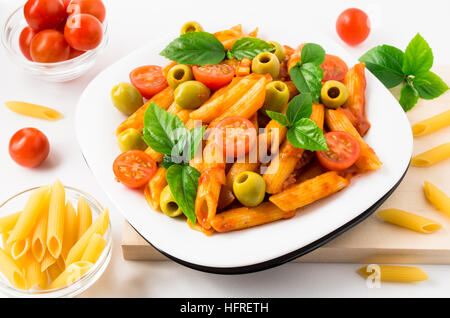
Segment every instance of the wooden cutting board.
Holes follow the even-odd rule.
[[[436,220],[442,224],[443,228],[432,234],[421,234],[386,223],[379,218],[375,213],[361,223],[325,245],[306,255],[299,258],[293,262],[330,262],[420,264],[450,264],[450,219],[427,202],[423,192],[423,181],[430,181],[450,196],[450,159],[426,168],[410,167],[402,183],[380,209],[395,208],[406,210]],[[125,221],[122,239],[122,248],[124,260],[134,260],[164,261],[168,259],[153,248]],[[438,98],[430,101],[420,100],[417,106],[407,114],[411,124],[450,109],[450,91]],[[430,135],[414,138],[414,155],[420,153],[450,140],[450,126]],[[434,71],[450,84],[450,66],[435,67]],[[393,90],[394,95],[398,94],[399,90]]]

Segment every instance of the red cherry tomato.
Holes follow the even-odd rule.
[[[317,157],[322,166],[329,170],[343,170],[348,168],[354,164],[358,159],[360,155],[360,146],[358,140],[348,133],[341,131],[333,131],[325,134],[325,136],[329,150],[327,151],[316,151]]]
[[[19,43],[20,49],[22,53],[28,60],[32,61],[32,60],[30,52],[30,48],[31,42],[33,38],[37,33],[35,30],[28,26],[22,30],[22,31],[19,37]]]
[[[370,32],[370,21],[366,13],[359,9],[355,8],[351,8],[342,12],[339,16],[336,23],[336,29],[339,36],[343,41],[350,45],[357,45],[363,42],[368,36]]]
[[[64,61],[68,59],[70,52],[70,48],[65,39],[64,35],[60,32],[56,30],[44,30],[35,35],[32,41],[31,40],[30,53],[33,61],[43,63],[52,63]]]
[[[28,0],[24,7],[24,15],[27,22],[30,27],[37,31],[56,28],[65,20],[67,16],[63,2],[60,0]]]
[[[142,66],[135,69],[129,75],[132,85],[136,87],[145,98],[149,99],[154,95],[161,91],[168,86],[167,82],[162,72],[162,68],[160,66],[148,65],[146,66]]]
[[[12,159],[18,164],[22,166],[31,168],[40,165],[47,157],[49,153],[50,147],[48,139],[42,132],[35,128],[23,128],[15,133],[11,138],[9,144],[9,153]]]
[[[212,90],[216,90],[230,83],[234,76],[235,72],[234,68],[226,64],[219,64],[215,65],[192,66],[193,74],[196,80],[201,82],[205,85]]]
[[[99,0],[72,0],[67,8],[68,14],[84,13],[89,14],[95,16],[102,24],[104,20],[106,15],[106,10],[104,4]]]
[[[102,25],[99,20],[95,17],[89,14],[80,13],[82,14],[72,14],[67,20],[64,30],[64,35],[67,41],[71,47],[77,50],[85,51],[95,49],[101,42],[103,38],[103,32]]]
[[[113,164],[113,170],[116,177],[121,183],[130,188],[138,188],[144,186],[151,178],[156,173],[157,165],[153,159],[145,152],[138,150],[130,150],[119,155],[115,160]]]
[[[77,57],[85,53],[86,53],[86,51],[82,51],[71,48],[70,51],[69,58],[67,59],[72,59]]]
[[[325,60],[321,65],[323,72],[323,78],[322,82],[330,80],[343,81],[348,70],[348,67],[344,61],[340,58],[334,55],[326,54]]]
[[[64,8],[67,10],[68,5],[70,4],[71,0],[62,0],[63,4],[64,4]]]
[[[246,118],[235,116],[237,117],[228,117],[221,120],[215,127],[216,131],[214,132],[217,144],[221,146],[225,155],[228,157],[240,157],[248,153],[253,146],[255,145],[257,132],[253,123]]]

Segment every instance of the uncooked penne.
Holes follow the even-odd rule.
[[[78,234],[77,237],[80,238],[92,224],[92,212],[90,207],[88,203],[84,198],[85,197],[80,197],[77,203],[77,214],[79,222]]]
[[[436,207],[436,208],[450,216],[450,197],[434,185],[432,183],[425,181],[424,184],[424,189],[425,195],[428,201]]]
[[[85,250],[81,258],[81,261],[86,261],[95,264],[96,262],[99,258],[102,253],[104,248],[106,245],[106,241],[98,234],[94,233],[89,240],[89,241]]]
[[[53,281],[63,272],[63,271],[55,262],[54,264],[49,267],[48,266],[47,272],[52,282]]]
[[[56,260],[47,249],[45,252],[44,258],[43,259],[41,263],[40,262],[41,267],[41,271],[46,271],[51,265],[56,264]]]
[[[28,238],[22,239],[16,240],[16,241],[12,243],[11,250],[11,256],[12,256],[14,260],[17,260],[24,256],[28,251],[31,247],[31,242],[30,238],[26,237]]]
[[[16,287],[20,289],[27,289],[27,286],[25,276],[22,270],[12,258],[9,254],[2,249],[0,249],[0,271],[11,284]]]
[[[417,137],[429,134],[450,125],[450,110],[448,110],[429,118],[418,122],[412,126],[412,130],[414,137]]]
[[[290,211],[305,206],[339,191],[348,186],[350,182],[349,179],[342,177],[335,171],[330,171],[311,179],[305,181],[299,184],[294,185],[280,193],[270,196],[268,199],[281,209],[285,211]]]
[[[23,258],[24,258],[21,262],[23,266],[27,283],[27,290],[37,286],[41,286],[46,285],[47,280],[46,273],[41,271],[41,265],[39,264],[31,253],[27,253]]]
[[[83,261],[79,261],[69,265],[48,287],[48,289],[55,289],[60,288],[73,283],[77,281],[92,268],[93,264],[89,262]]]
[[[448,158],[450,158],[450,142],[448,142],[433,148],[427,151],[417,155],[412,158],[411,163],[414,166],[421,167],[425,167],[430,166]]]
[[[382,211],[378,212],[378,214],[384,221],[418,232],[427,234],[432,233],[440,229],[442,225],[435,221],[428,218],[401,210],[397,209],[387,209]]]
[[[395,282],[415,282],[427,280],[428,278],[427,274],[424,271],[417,267],[404,266],[383,265],[365,266],[359,269],[357,272],[365,278],[373,277],[378,279],[382,281]]]
[[[0,233],[5,233],[11,231],[14,227],[18,220],[22,211],[7,215],[3,217],[0,217]]]
[[[144,190],[144,196],[151,208],[158,210],[160,205],[160,196],[162,191],[167,184],[166,175],[166,169],[162,167],[159,167],[154,176],[150,180],[146,186]]]
[[[47,248],[47,235],[48,213],[48,208],[42,212],[38,220],[38,222],[33,232],[31,243],[31,252],[34,257],[38,262],[42,262]]]
[[[11,110],[19,114],[31,117],[43,119],[51,121],[55,121],[60,119],[63,117],[61,113],[51,108],[34,104],[24,102],[16,101],[9,101],[4,104]]]
[[[64,226],[63,245],[61,255],[64,260],[66,259],[68,253],[72,247],[78,239],[79,229],[79,218],[71,202],[67,202],[65,211]]]
[[[295,211],[283,211],[273,204],[269,202],[265,202],[254,208],[243,207],[226,211],[216,215],[211,221],[212,228],[218,232],[226,232],[244,229],[276,221],[282,219],[292,218],[295,214]]]
[[[60,256],[62,248],[63,234],[64,228],[65,206],[65,191],[64,187],[60,181],[56,180],[51,187],[51,194],[50,199],[48,216],[47,233],[47,248],[51,255],[56,259]]]

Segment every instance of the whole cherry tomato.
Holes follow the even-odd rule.
[[[37,33],[35,30],[28,26],[22,30],[22,31],[19,37],[19,46],[22,53],[28,60],[32,61],[30,50],[31,42],[33,38]]]
[[[77,50],[85,51],[94,49],[101,43],[103,36],[103,32],[102,25],[99,20],[95,17],[89,14],[80,13],[82,14],[72,14],[67,20],[66,25],[64,29],[64,35],[67,41],[71,47]]]
[[[30,53],[33,61],[43,63],[52,63],[64,61],[68,59],[70,54],[70,48],[65,39],[64,35],[60,32],[56,30],[45,30],[38,33],[33,39],[31,43],[30,49]]]
[[[357,45],[363,42],[368,36],[370,32],[370,21],[367,14],[363,11],[359,9],[355,8],[351,8],[342,12],[339,16],[336,23],[336,29],[339,36],[343,41],[350,45]]]
[[[102,24],[105,19],[106,13],[105,6],[101,0],[72,0],[67,8],[69,14],[83,13],[90,14],[96,17]]]
[[[37,31],[56,28],[66,19],[67,15],[64,5],[62,0],[28,0],[24,7],[24,15],[27,22],[30,27]]]
[[[50,147],[48,139],[41,131],[35,128],[23,128],[15,133],[12,137],[9,143],[9,153],[12,159],[17,163],[22,166],[31,168],[40,165],[47,157],[49,153]]]

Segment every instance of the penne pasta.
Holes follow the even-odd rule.
[[[4,104],[11,110],[19,114],[27,116],[51,121],[55,121],[60,119],[64,116],[61,113],[51,108],[34,104],[24,102],[16,101],[9,101]]]
[[[147,147],[147,149],[145,151],[154,161],[158,163],[162,162],[164,155],[160,153],[159,153],[151,148],[152,147]]]
[[[10,231],[13,229],[19,218],[21,213],[21,211],[16,213],[15,213],[2,217],[0,217],[0,233],[2,234]]]
[[[69,265],[48,287],[48,289],[55,289],[60,288],[73,283],[77,281],[92,268],[93,264],[88,262],[83,261],[79,261]]]
[[[428,278],[427,274],[424,271],[417,267],[402,266],[382,265],[376,265],[379,270],[379,272],[371,270],[373,267],[364,266],[358,270],[358,273],[365,278],[368,278],[374,274],[382,281],[395,282],[415,282],[427,280]]]
[[[61,257],[65,260],[69,251],[76,242],[79,236],[79,230],[80,226],[79,225],[80,221],[78,216],[73,206],[70,202],[67,202],[66,205],[64,223],[63,246],[62,245]]]
[[[414,137],[423,136],[434,132],[445,127],[450,125],[450,110],[448,110],[429,118],[428,118],[417,123],[412,126],[412,130]]]
[[[213,228],[207,229],[203,228],[200,224],[196,223],[195,225],[192,224],[189,219],[187,219],[187,223],[190,228],[194,230],[198,231],[208,236],[212,235],[214,233],[214,229]]]
[[[63,271],[56,263],[47,268],[47,272],[52,282],[53,281],[63,272]]]
[[[38,262],[42,262],[47,248],[47,235],[48,213],[48,208],[42,212],[37,224],[35,228],[32,236],[31,245],[31,252],[34,257]]]
[[[0,249],[0,271],[11,284],[15,287],[21,289],[27,289],[27,285],[25,276],[22,270],[12,258],[9,254],[2,249]]]
[[[408,229],[427,234],[432,233],[438,230],[442,227],[439,223],[433,220],[411,213],[402,210],[396,209],[387,209],[377,213],[385,221]]]
[[[448,196],[442,191],[434,185],[432,183],[425,181],[424,184],[424,189],[425,195],[428,201],[436,207],[436,208],[450,216],[450,197]]]
[[[93,234],[99,234],[101,237],[105,234],[109,226],[109,213],[107,209],[103,211],[87,230],[78,240],[75,244],[70,250],[66,259],[65,263],[67,268],[71,264],[76,262],[80,260],[88,244],[90,239]]]
[[[47,233],[47,249],[50,253],[55,259],[59,258],[62,248],[64,226],[65,208],[65,191],[64,187],[60,181],[56,180],[51,187],[51,195],[50,199],[48,216]]]
[[[41,265],[39,264],[31,253],[27,253],[23,258],[22,262],[23,266],[27,283],[27,290],[37,286],[41,286],[46,285],[47,279],[46,272],[41,272]]]
[[[98,234],[94,233],[89,240],[89,241],[85,250],[81,258],[81,261],[86,261],[95,264],[101,255],[106,244],[105,240]]]
[[[270,202],[265,202],[254,208],[245,207],[229,210],[218,214],[211,220],[211,224],[214,230],[218,232],[226,232],[244,229],[276,221],[282,219],[292,218],[295,214],[295,211],[283,211]]]
[[[56,264],[56,260],[47,249],[45,252],[45,253],[44,257],[41,263],[41,271],[43,272],[47,270],[51,265]]]
[[[27,202],[23,211],[19,217],[7,241],[11,243],[21,239],[24,239],[30,235],[35,225],[37,220],[44,209],[48,206],[49,194],[49,187],[41,187],[33,192]]]
[[[425,167],[430,166],[448,158],[450,158],[450,142],[440,145],[420,154],[417,155],[412,158],[411,163],[414,166],[421,167]]]
[[[318,200],[326,197],[345,188],[350,182],[347,178],[341,177],[336,171],[330,171],[313,178],[292,186],[288,189],[269,197],[269,200],[284,211],[289,211],[294,210],[312,203]]]
[[[26,239],[19,239],[12,243],[11,250],[11,255],[15,261],[21,258],[27,253],[31,246],[31,243],[29,238],[24,238]]]
[[[80,197],[77,203],[77,214],[79,223],[78,232],[77,238],[80,238],[92,224],[92,214],[90,206],[84,198],[85,197]]]
[[[151,208],[158,210],[160,206],[160,196],[162,191],[167,184],[166,175],[166,169],[162,167],[159,167],[154,176],[150,180],[146,186],[144,190],[144,196]]]

